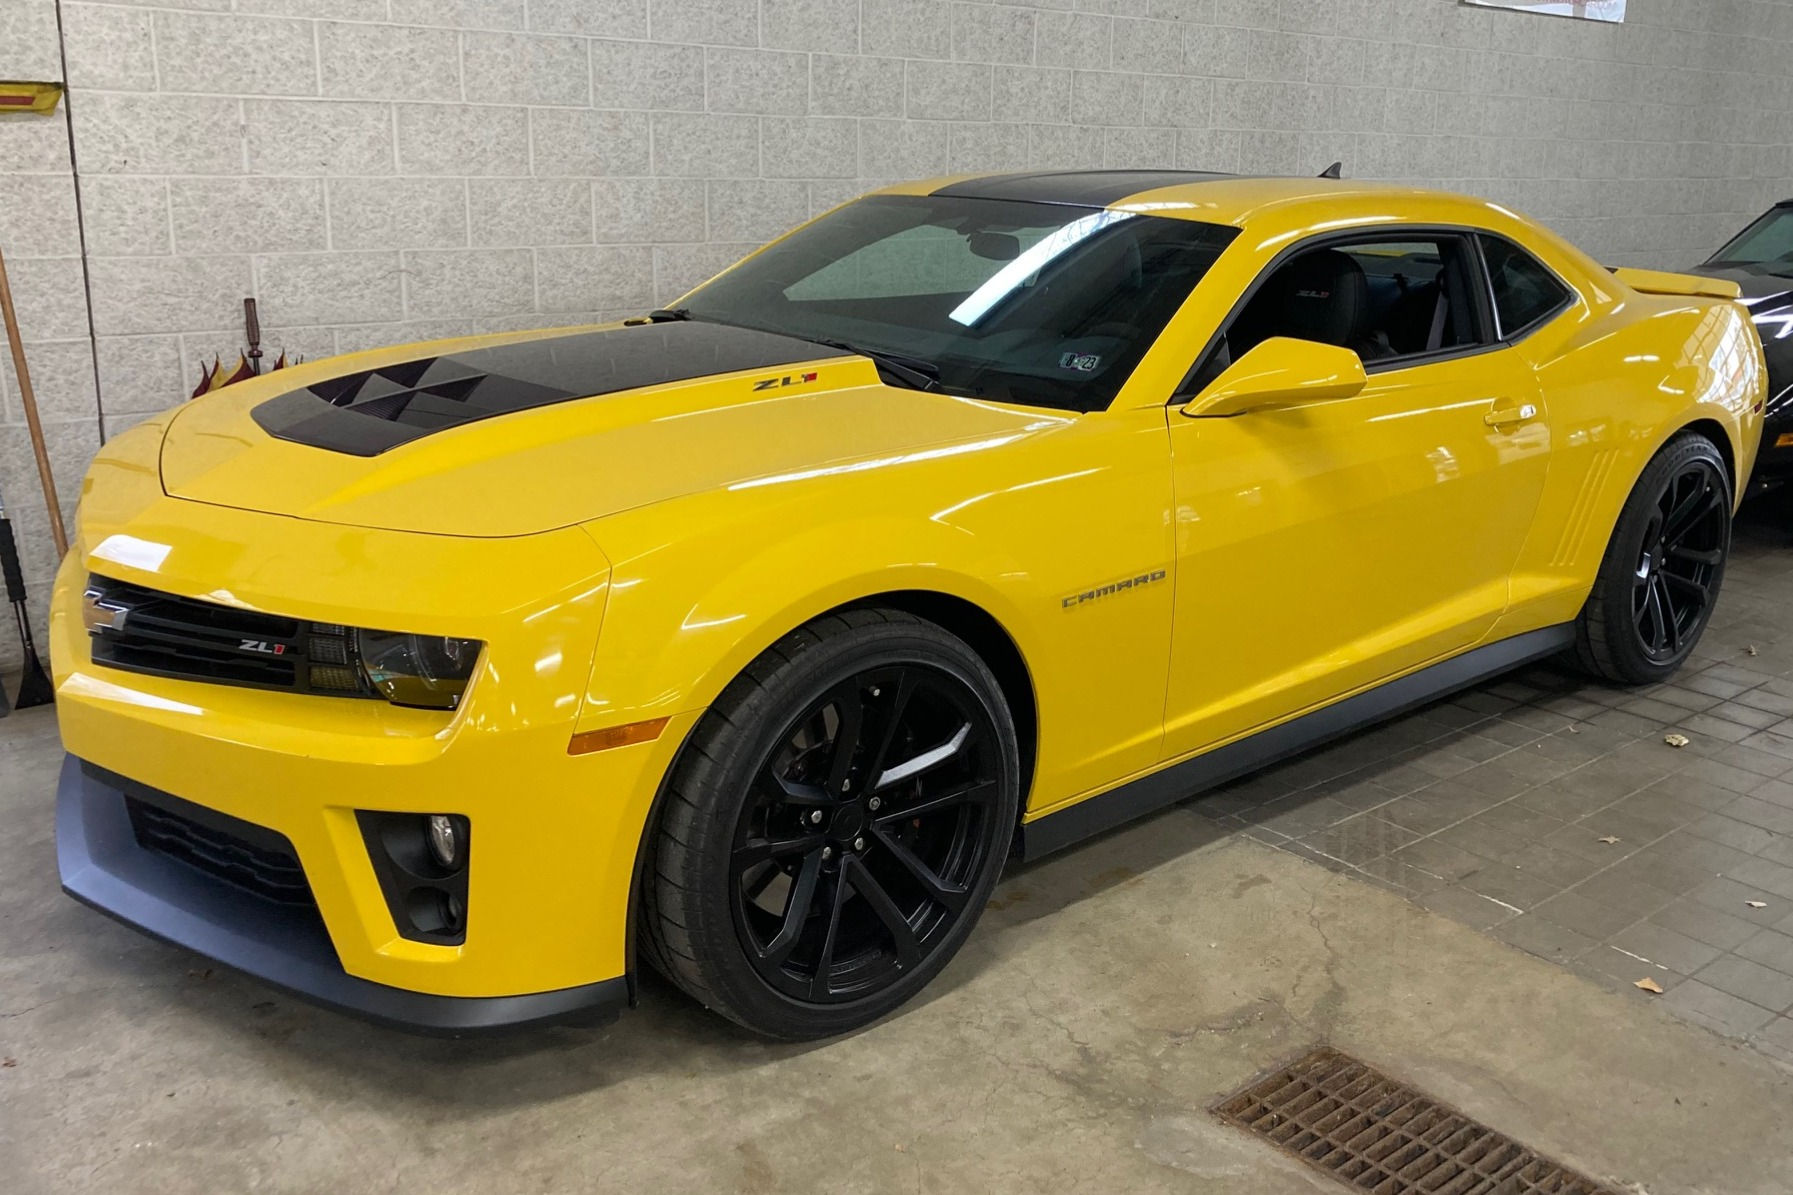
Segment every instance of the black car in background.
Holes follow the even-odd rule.
[[[1750,308],[1764,345],[1769,375],[1769,390],[1760,449],[1750,487],[1753,491],[1793,480],[1793,198],[1778,203],[1700,266],[1687,272],[1732,280],[1741,285],[1743,303]]]

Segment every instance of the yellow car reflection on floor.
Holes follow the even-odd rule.
[[[396,1024],[453,1032],[607,1010],[628,999],[638,954],[711,1008],[763,1034],[801,1039],[863,1026],[916,994],[965,941],[1007,857],[1045,852],[1491,674],[1560,651],[1618,684],[1665,678],[1694,648],[1720,589],[1737,486],[1755,455],[1763,387],[1762,348],[1729,283],[1601,267],[1554,235],[1494,204],[1444,194],[1345,182],[1116,171],[949,178],[892,188],[828,212],[664,309],[611,326],[407,345],[305,364],[198,399],[116,437],[93,464],[54,602],[53,647],[66,760],[56,814],[64,887],[111,915],[308,997]]]

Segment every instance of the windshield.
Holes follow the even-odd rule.
[[[1717,253],[1708,265],[1759,265],[1768,267],[1768,272],[1793,276],[1793,206],[1780,206],[1768,212]]]
[[[691,318],[772,331],[898,358],[886,375],[917,377],[949,392],[1015,403],[1085,411],[1106,407],[1173,314],[1238,230],[1184,220],[1073,206],[954,197],[874,196],[852,203],[799,230],[687,296],[680,310]]]

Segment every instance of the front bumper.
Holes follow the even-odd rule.
[[[563,1020],[612,1018],[629,997],[627,979],[619,977],[552,991],[497,997],[464,997],[432,995],[357,978],[345,971],[317,909],[255,898],[180,861],[140,845],[127,812],[127,792],[152,801],[162,794],[66,756],[58,784],[56,823],[58,862],[64,890],[75,898],[127,924],[316,1003],[406,1030],[458,1034]]]
[[[71,893],[116,916],[288,988],[383,1019],[452,1031],[464,1023],[510,1023],[621,988],[629,968],[630,908],[639,846],[660,780],[699,710],[673,714],[659,739],[590,754],[568,754],[573,735],[649,715],[586,700],[607,591],[608,563],[580,528],[495,540],[402,533],[299,520],[167,498],[155,480],[153,440],[134,429],[113,441],[97,460],[84,495],[75,548],[64,560],[51,606],[50,642],[63,747],[80,762],[280,837],[289,845],[316,909],[312,924],[297,929],[286,915],[256,912],[233,890],[228,905],[119,846],[116,801],[76,772],[63,782],[64,883]],[[94,660],[80,598],[91,573],[186,597],[319,622],[475,638],[487,645],[465,699],[455,711],[404,709],[380,701],[251,688],[123,671]],[[422,941],[401,932],[358,820],[362,813],[456,815],[472,826],[464,941]]]

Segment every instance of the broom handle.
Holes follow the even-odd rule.
[[[20,389],[22,402],[46,504],[52,534],[59,559],[68,551],[68,542],[34,392],[23,348],[3,254],[0,254],[0,316],[3,320]]]

